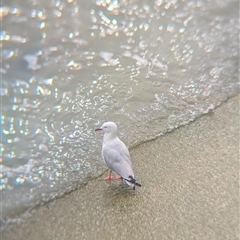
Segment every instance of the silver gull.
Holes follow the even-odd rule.
[[[104,179],[106,180],[110,180],[113,178],[112,175],[112,171],[116,172],[118,174],[115,179],[117,179],[121,178],[125,180],[127,184],[131,186],[135,191],[135,186],[137,186],[141,187],[141,184],[139,183],[135,180],[133,171],[129,152],[125,144],[118,138],[117,133],[117,125],[113,122],[106,122],[100,127],[94,130],[97,131],[103,131],[104,133],[103,141],[102,146],[102,155],[105,162],[108,167],[109,167],[110,171],[109,175]]]

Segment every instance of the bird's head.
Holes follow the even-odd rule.
[[[108,122],[104,123],[100,128],[95,129],[95,131],[103,131],[105,133],[110,133],[117,132],[117,125],[113,122]]]

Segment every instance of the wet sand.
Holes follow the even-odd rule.
[[[17,225],[10,226],[2,232],[2,240],[40,240],[105,239],[204,239],[232,239],[239,239],[239,120],[239,96],[235,96],[215,110],[191,123],[159,138],[141,145],[131,150],[132,160],[136,178],[144,185],[135,191],[129,190],[121,180],[108,182],[104,181],[100,178],[92,180],[85,186],[59,199],[34,209],[27,220]]]

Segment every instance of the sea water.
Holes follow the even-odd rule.
[[[1,8],[2,25],[1,30],[1,51],[2,55],[0,92],[1,98],[1,191],[2,221],[3,225],[18,221],[28,209],[61,196],[81,186],[104,172],[106,168],[101,158],[101,134],[95,134],[94,129],[106,121],[114,121],[118,125],[119,135],[129,148],[162,135],[190,122],[216,108],[229,98],[239,93],[239,28],[238,1],[224,0],[195,0],[191,1],[173,0],[138,1],[134,0],[54,0],[50,1],[42,0],[3,0]]]

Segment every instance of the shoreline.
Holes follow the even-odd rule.
[[[138,239],[239,239],[239,197],[238,193],[239,187],[239,94],[224,103],[216,109],[190,123],[154,140],[142,144],[130,150],[135,176],[142,184],[141,188],[136,187],[136,191],[132,191],[121,181],[106,182],[99,178],[92,180],[86,185],[75,191],[51,202],[47,203],[32,210],[29,217],[19,224],[11,225],[1,232],[1,239],[22,239],[26,240],[57,239]]]

